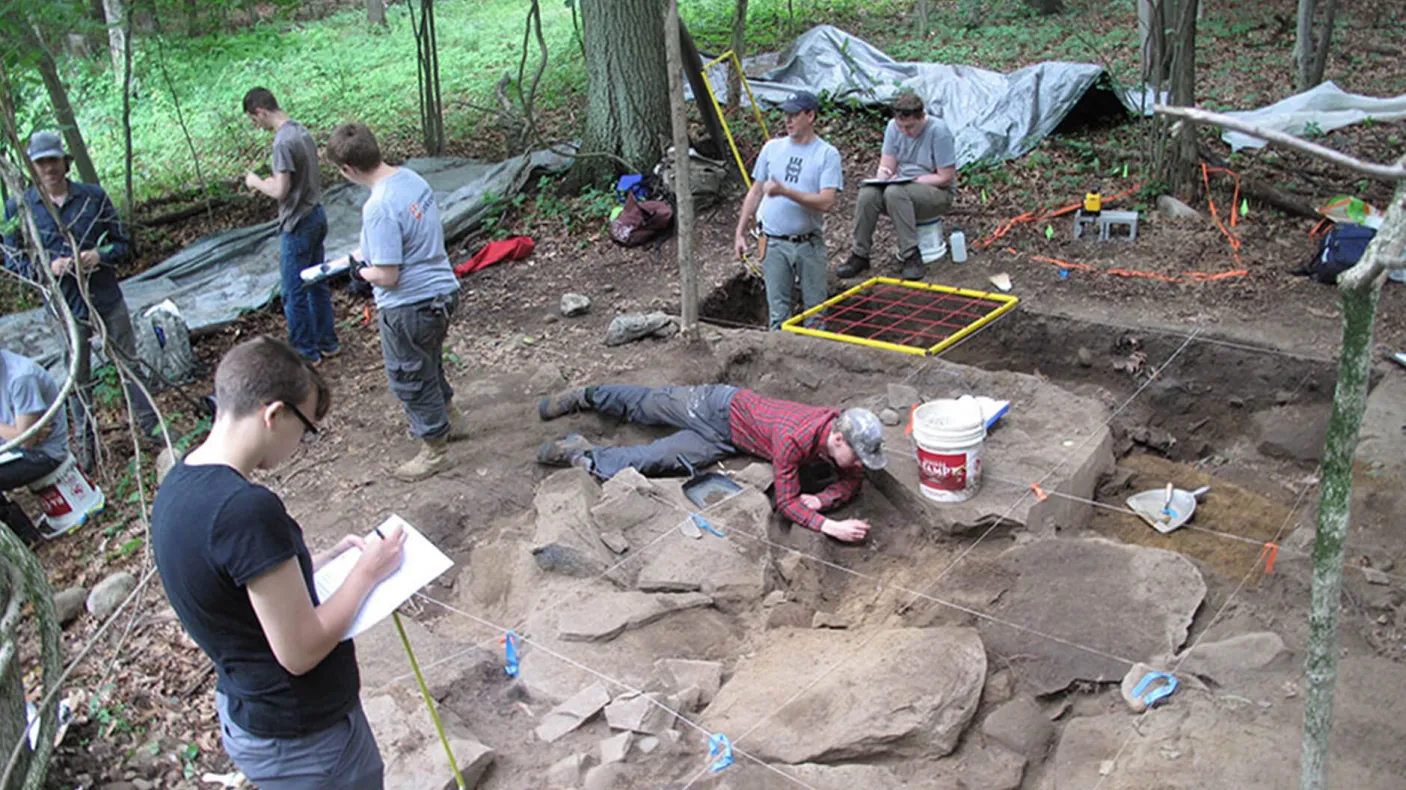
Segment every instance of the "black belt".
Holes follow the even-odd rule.
[[[790,236],[773,234],[769,233],[765,234],[768,238],[773,239],[787,241],[795,243],[802,243],[810,240],[818,235],[815,231],[807,234]]]

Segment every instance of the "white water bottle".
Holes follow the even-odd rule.
[[[950,236],[950,248],[953,263],[964,263],[967,259],[967,252],[964,232],[959,228],[953,231]]]

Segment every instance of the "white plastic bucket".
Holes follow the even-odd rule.
[[[915,442],[919,472],[920,493],[934,501],[951,503],[965,501],[976,494],[981,485],[982,457],[986,428],[981,408],[974,399],[955,400],[943,399],[924,403],[915,410],[912,417],[912,435]]]
[[[921,258],[924,263],[932,263],[943,258],[947,252],[947,245],[945,240],[942,219],[938,217],[922,222],[918,222],[916,226],[918,245]]]
[[[44,514],[37,529],[48,538],[55,538],[81,526],[89,516],[101,511],[105,505],[105,498],[101,490],[89,480],[70,453],[52,473],[28,485],[28,489],[40,498]]]

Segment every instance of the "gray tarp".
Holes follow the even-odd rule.
[[[774,67],[750,82],[753,93],[762,104],[780,104],[793,90],[804,89],[815,93],[828,92],[835,101],[857,100],[865,105],[887,104],[902,91],[911,89],[920,95],[933,113],[941,116],[955,135],[958,166],[984,160],[997,161],[1022,156],[1050,134],[1088,91],[1095,89],[1104,69],[1099,65],[1046,61],[1005,74],[969,66],[898,61],[859,38],[833,26],[818,26],[801,35],[781,54]],[[726,65],[720,64],[708,73],[721,102],[725,96]]]
[[[165,261],[122,282],[126,302],[134,316],[167,298],[174,301],[192,332],[228,324],[246,312],[264,306],[279,293],[278,251],[279,239],[275,221],[254,226],[237,228],[201,239]],[[520,190],[534,172],[564,170],[569,158],[545,151],[494,163],[449,158],[409,160],[405,165],[424,176],[436,192],[447,241],[461,238],[477,226],[492,203],[488,196],[508,197]],[[360,208],[370,193],[366,188],[344,182],[325,191],[323,200],[330,224],[324,250],[329,258],[344,254],[359,245]],[[50,364],[59,358],[62,346],[41,308],[0,318],[0,346]]]

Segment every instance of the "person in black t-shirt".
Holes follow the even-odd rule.
[[[154,503],[151,524],[154,554],[168,598],[187,631],[217,666],[216,700],[225,749],[244,775],[264,790],[381,790],[384,766],[359,701],[359,676],[353,642],[341,638],[370,590],[400,565],[405,535],[396,527],[381,540],[365,541],[350,534],[328,551],[311,556],[300,529],[276,494],[248,479],[254,469],[272,469],[287,460],[327,412],[331,402],[323,380],[290,346],[270,338],[257,338],[235,347],[222,358],[215,375],[217,414],[209,436],[166,476]],[[312,581],[315,569],[353,546],[364,551],[345,583],[327,601],[319,601]]]

